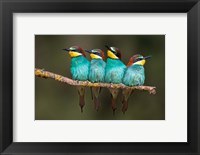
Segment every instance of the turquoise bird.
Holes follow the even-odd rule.
[[[146,61],[146,59],[150,58],[151,56],[142,57],[144,56],[137,54],[130,58],[129,63],[127,65],[126,72],[125,70],[124,76],[122,81],[123,83],[124,84],[128,86],[140,86],[144,84],[145,80],[145,72],[144,67],[143,67]],[[123,97],[122,103],[123,105],[122,110],[124,114],[128,107],[128,99],[132,92],[132,90],[130,89],[125,89],[122,91]]]
[[[106,45],[107,49],[108,49],[107,54],[107,59],[105,73],[105,82],[108,83],[118,84],[122,83],[122,78],[123,78],[126,67],[122,61],[121,60],[121,53],[119,49],[115,47],[110,47]],[[112,97],[112,107],[113,113],[115,112],[116,108],[116,101],[119,91],[119,89],[115,89],[111,88],[109,89]]]
[[[82,81],[86,81],[88,80],[89,72],[90,63],[86,58],[84,50],[78,46],[71,46],[73,47],[62,49],[68,52],[71,58],[71,64],[70,71],[71,69],[72,79],[75,80]],[[78,89],[79,99],[79,104],[81,108],[81,112],[83,112],[83,108],[85,104],[84,96],[85,92],[85,88],[81,86],[78,86],[77,89]]]
[[[84,50],[89,53],[90,53],[91,60],[92,59],[90,63],[91,63],[89,71],[89,81],[94,82],[92,83],[99,82],[104,82],[105,72],[105,68],[106,64],[104,60],[105,59],[104,52],[100,49],[95,49],[91,50]],[[99,97],[100,89],[102,88],[98,87],[92,87],[91,89],[92,93],[92,97],[95,107],[95,108],[98,112],[100,106]]]

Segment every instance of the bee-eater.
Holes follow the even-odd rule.
[[[90,64],[89,75],[89,81],[94,82],[92,83],[99,82],[104,82],[105,72],[105,68],[106,64],[104,60],[105,59],[104,52],[100,49],[94,49],[92,50],[84,50],[89,53],[92,60],[91,60]],[[98,97],[99,97],[100,89],[102,88],[98,87],[92,87],[91,89],[92,93],[92,97],[95,107],[95,108],[98,112],[99,106],[100,108],[100,103]]]
[[[142,57],[144,56],[137,54],[133,56],[132,56],[129,61],[127,65],[126,71],[125,71],[123,79],[123,84],[127,85],[128,86],[140,86],[144,84],[145,80],[145,72],[144,67],[143,67],[146,61],[146,59],[150,58],[151,56]],[[125,89],[122,91],[123,97],[122,103],[123,105],[122,110],[124,114],[128,107],[128,99],[132,92],[132,90],[130,89]]]
[[[89,71],[90,63],[86,58],[84,50],[78,46],[71,46],[73,47],[62,49],[68,52],[71,58],[71,64],[70,71],[71,69],[72,78],[73,80],[86,81],[88,80]],[[77,89],[78,89],[79,99],[79,104],[81,108],[81,113],[83,110],[83,108],[85,104],[84,96],[85,92],[85,88],[81,86],[78,86]]]
[[[125,71],[126,66],[124,64],[121,60],[121,53],[119,49],[115,47],[110,47],[106,45],[107,50],[108,48],[107,55],[106,69],[105,74],[105,81],[106,83],[110,83],[117,84],[122,83],[122,79]],[[116,99],[118,95],[119,91],[119,89],[115,89],[111,88],[109,89],[112,97],[112,104],[113,113],[115,112],[116,108]]]

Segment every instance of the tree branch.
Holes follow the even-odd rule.
[[[73,80],[71,79],[58,74],[53,73],[48,71],[43,70],[45,69],[40,69],[36,68],[35,71],[35,75],[38,77],[46,78],[50,78],[55,80],[61,82],[71,85],[75,86],[79,86],[94,87],[102,87],[109,88],[126,89],[139,90],[143,90],[147,91],[151,94],[156,94],[156,87],[148,86],[134,86],[130,87],[123,84],[117,84],[101,83],[92,83],[88,81],[79,81]]]

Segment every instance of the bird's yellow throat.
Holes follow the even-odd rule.
[[[146,60],[140,60],[142,61],[138,61],[133,64],[143,65],[142,66],[145,64]]]
[[[107,56],[113,59],[119,59],[114,53],[109,50],[107,52]]]
[[[72,57],[76,57],[82,55],[81,53],[73,51],[69,51],[69,55]]]
[[[101,57],[95,54],[91,53],[90,56],[92,59],[103,59]]]

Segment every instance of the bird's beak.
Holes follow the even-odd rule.
[[[92,50],[84,50],[88,53],[92,53]]]
[[[66,48],[61,50],[69,51],[68,52],[71,50],[67,48]]]
[[[144,60],[151,58],[153,56],[147,56],[143,58],[146,59]]]
[[[109,50],[112,51],[110,47],[107,45],[104,46]]]
[[[108,56],[109,55],[115,55],[112,50],[108,45],[105,45],[105,46],[108,50],[107,54],[108,52]],[[115,56],[113,56],[113,57],[114,57]]]

